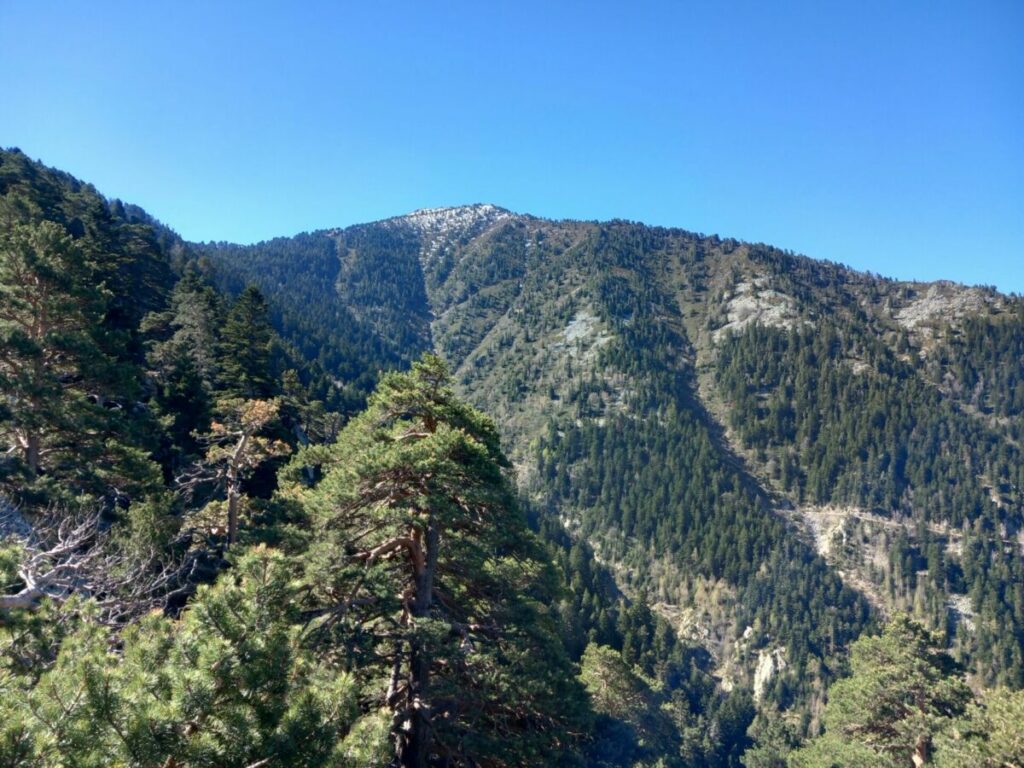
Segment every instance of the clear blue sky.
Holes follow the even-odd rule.
[[[141,205],[189,239],[247,241],[382,218],[422,207],[484,201],[547,217],[626,218],[763,242],[898,277],[927,279],[946,277],[1024,293],[1024,2],[1016,0],[861,2],[447,2],[53,2],[0,0],[0,145],[13,146],[95,184],[103,193]]]

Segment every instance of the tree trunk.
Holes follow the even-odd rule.
[[[230,546],[236,542],[238,531],[238,515],[239,495],[237,487],[235,483],[230,483],[227,492],[227,522],[228,544]]]
[[[429,649],[424,647],[420,638],[414,636],[410,645],[409,685],[404,723],[405,729],[399,745],[399,764],[404,768],[426,768],[431,744],[430,710],[428,701],[429,672],[432,659]],[[415,577],[415,597],[412,609],[413,622],[417,618],[426,618],[429,614],[433,597],[433,585],[438,555],[439,531],[431,518],[428,522],[425,543],[426,547],[424,567]]]
[[[917,739],[914,752],[912,756],[912,761],[915,768],[921,768],[929,762],[931,749],[931,739],[930,735],[922,734]]]
[[[26,437],[24,458],[30,475],[34,477],[38,474],[41,446],[41,440],[39,434],[35,432],[31,432]]]
[[[5,595],[0,595],[0,612],[5,612],[13,610],[34,610],[38,608],[40,599],[44,596],[40,590],[32,589],[27,589],[15,594]]]
[[[229,459],[227,469],[227,480],[226,484],[227,496],[228,528],[228,547],[236,542],[238,530],[238,513],[241,479],[241,466],[249,441],[249,434],[243,434],[233,451]]]

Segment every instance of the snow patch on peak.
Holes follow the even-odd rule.
[[[475,204],[466,206],[420,209],[406,215],[390,219],[386,223],[398,226],[409,226],[416,230],[423,238],[423,247],[421,253],[421,260],[425,265],[436,258],[446,240],[470,234],[478,234],[494,224],[504,220],[513,218],[514,214],[507,210],[491,204]]]
[[[511,212],[491,204],[475,204],[465,206],[419,209],[397,219],[410,225],[423,232],[430,232],[456,230],[464,230],[482,222],[487,223],[512,217]]]

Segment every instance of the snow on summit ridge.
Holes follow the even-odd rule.
[[[396,217],[390,221],[406,223],[423,232],[433,233],[464,229],[483,222],[489,223],[512,217],[511,212],[492,204],[474,204],[464,206],[429,208],[419,209],[403,216]]]
[[[419,209],[408,214],[390,219],[384,223],[410,226],[417,230],[424,238],[421,259],[424,263],[428,263],[436,257],[442,245],[446,240],[468,234],[477,234],[491,225],[514,216],[512,212],[491,204],[475,204],[463,206]]]

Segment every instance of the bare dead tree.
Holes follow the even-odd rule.
[[[4,613],[37,610],[45,599],[63,603],[75,594],[92,598],[98,607],[101,622],[117,625],[124,624],[148,611],[165,606],[177,591],[187,588],[197,559],[188,555],[177,560],[164,558],[155,552],[129,553],[113,545],[108,532],[104,530],[100,513],[95,511],[80,514],[54,509],[47,510],[31,521],[12,505],[0,502],[0,542],[13,543],[22,553],[16,572],[21,585],[13,591],[0,591],[0,622]]]
[[[42,520],[30,525],[26,536],[8,536],[23,552],[17,571],[18,577],[24,586],[16,592],[0,595],[0,610],[33,610],[47,597],[60,600],[83,590],[103,551],[96,545],[99,534],[99,516],[97,512],[81,516],[69,516],[58,518],[52,514],[47,515],[52,520]],[[7,529],[22,527],[27,520],[16,509],[6,506],[3,512]]]

